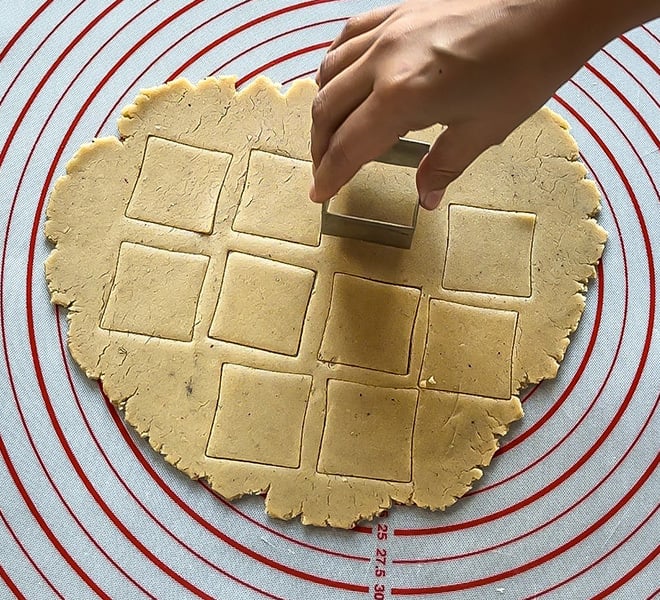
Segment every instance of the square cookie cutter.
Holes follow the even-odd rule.
[[[411,247],[418,215],[419,203],[415,204],[411,226],[354,216],[329,212],[329,204],[332,199],[323,203],[321,218],[321,234],[356,239],[406,249]],[[398,143],[374,161],[399,166],[416,168],[430,149],[430,144],[423,142],[400,137]]]

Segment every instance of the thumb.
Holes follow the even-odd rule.
[[[446,187],[453,181],[485,150],[493,143],[493,135],[473,123],[461,123],[451,125],[442,133],[438,137],[428,153],[421,161],[417,171],[416,181],[421,206],[429,210],[435,209],[440,203],[445,192]]]

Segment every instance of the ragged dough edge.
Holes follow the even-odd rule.
[[[554,152],[541,155],[545,159],[553,158],[565,160],[571,170],[582,175],[577,185],[582,187],[580,201],[584,211],[579,226],[575,227],[575,236],[578,236],[578,249],[584,271],[574,281],[576,288],[573,298],[577,305],[563,321],[555,324],[559,334],[550,342],[558,352],[547,352],[548,361],[543,369],[533,372],[527,372],[514,384],[514,394],[529,385],[538,383],[546,379],[552,379],[557,376],[558,370],[583,314],[589,282],[597,277],[597,266],[602,256],[608,235],[605,229],[600,226],[595,219],[601,210],[601,196],[593,180],[588,179],[588,172],[579,158],[577,142],[570,134],[570,125],[564,118],[547,107],[538,110],[537,115],[559,125],[562,131],[558,146]],[[574,255],[579,253],[573,248]]]
[[[534,348],[528,349],[527,358],[531,356],[530,350],[536,353],[539,348],[545,360],[539,360],[536,369],[528,369],[513,377],[512,393],[518,393],[527,386],[555,377],[583,313],[589,282],[597,276],[597,266],[602,256],[608,233],[597,223],[596,217],[601,211],[600,194],[593,180],[588,178],[587,170],[581,161],[576,140],[570,134],[570,125],[563,117],[547,107],[543,107],[512,132],[503,143],[486,151],[479,160],[492,159],[496,162],[499,149],[515,144],[519,141],[529,141],[522,132],[526,130],[530,133],[541,127],[541,136],[548,124],[559,126],[561,133],[555,129],[550,145],[546,142],[535,155],[530,155],[530,159],[558,161],[563,167],[564,175],[573,175],[582,213],[579,224],[565,242],[577,241],[570,252],[580,256],[582,271],[573,281],[572,298],[562,296],[561,300],[572,306],[571,310],[555,323],[556,334],[538,341]],[[441,126],[434,126],[415,133],[412,137],[431,142],[445,129]],[[448,186],[444,202],[451,202],[451,189],[461,185],[462,176]]]
[[[278,497],[287,496],[286,486],[269,487],[261,492],[266,492],[266,511],[270,516],[287,520],[300,516],[302,524],[343,528],[353,528],[357,523],[370,521],[395,505],[413,505],[433,511],[443,511],[453,505],[459,498],[472,489],[473,484],[483,476],[482,467],[487,467],[498,448],[500,438],[508,432],[510,424],[523,417],[523,410],[518,396],[513,396],[507,401],[488,399],[477,399],[477,407],[471,406],[475,413],[480,413],[481,421],[473,431],[468,431],[466,436],[461,436],[458,441],[468,441],[467,447],[473,454],[466,463],[474,465],[461,470],[457,478],[455,472],[450,469],[443,470],[451,484],[444,486],[442,468],[437,474],[438,489],[430,489],[426,495],[420,482],[416,482],[414,475],[412,483],[404,487],[387,483],[384,489],[371,491],[369,499],[361,493],[359,509],[354,504],[353,511],[349,510],[350,498],[344,498],[346,505],[340,508],[335,505],[342,501],[336,498],[346,493],[346,489],[332,489],[333,481],[350,482],[350,477],[333,476],[326,480],[327,488],[326,500],[329,508],[326,512],[318,511],[319,494],[309,493],[294,509],[285,499],[282,505],[278,504]],[[309,481],[312,490],[321,483]],[[471,399],[462,397],[466,406],[470,406]],[[444,446],[438,442],[438,453]],[[456,453],[463,456],[463,448]],[[475,416],[472,426],[479,417]],[[494,411],[488,410],[489,405]]]
[[[66,188],[75,181],[77,177],[84,177],[87,171],[93,170],[96,165],[111,158],[117,151],[122,149],[122,143],[115,137],[104,137],[95,139],[91,142],[80,147],[66,165],[66,174],[58,178],[53,188],[46,210],[46,218],[44,228],[45,237],[55,246],[44,263],[45,275],[52,303],[68,308],[67,319],[70,324],[68,335],[69,347],[74,358],[84,371],[87,377],[99,379],[94,370],[87,367],[85,358],[71,342],[71,326],[85,317],[80,314],[76,305],[76,293],[71,293],[81,286],[80,275],[72,265],[76,262],[72,259],[70,247],[71,243],[67,236],[72,228],[65,224],[75,217],[75,207],[70,204],[65,204]]]
[[[189,93],[198,93],[214,89],[234,99],[239,100],[246,96],[257,95],[262,92],[270,95],[272,100],[282,103],[294,102],[316,91],[316,84],[310,79],[297,80],[283,93],[280,85],[275,83],[265,76],[259,76],[242,90],[236,91],[236,85],[238,78],[234,76],[225,76],[217,78],[209,77],[194,85],[187,78],[179,78],[158,86],[141,90],[133,102],[122,109],[121,116],[116,123],[122,141],[134,135],[137,129],[132,122],[139,119],[142,112],[154,102],[180,101]]]
[[[193,86],[187,79],[181,78],[156,87],[141,90],[134,102],[123,109],[117,123],[120,138],[112,136],[94,139],[80,147],[66,165],[66,174],[56,180],[46,211],[45,236],[55,246],[44,263],[46,280],[52,303],[67,308],[68,333],[67,342],[72,356],[88,378],[100,381],[104,391],[112,403],[125,413],[125,418],[150,445],[153,449],[162,454],[167,462],[185,472],[193,479],[206,478],[217,492],[220,486],[192,461],[188,462],[168,442],[167,438],[152,432],[150,424],[131,417],[130,404],[139,394],[139,389],[127,392],[107,379],[99,364],[89,364],[85,335],[75,335],[78,330],[85,330],[81,323],[85,318],[76,305],[76,289],[83,285],[72,259],[78,250],[66,239],[71,227],[63,224],[77,218],[76,207],[66,201],[66,188],[78,178],[94,170],[97,164],[112,159],[140,129],[141,115],[156,103],[181,101],[186,94],[214,88],[231,99],[261,92],[269,93],[272,100],[284,103],[298,101],[317,88],[311,80],[297,81],[284,93],[266,77],[259,77],[238,93],[235,88],[237,77],[208,78]],[[269,486],[245,488],[241,493],[226,495],[229,500],[245,495],[267,492]],[[96,324],[94,328],[97,335],[109,337],[109,332],[102,330]]]
[[[434,510],[444,510],[465,494],[482,475],[481,466],[487,466],[499,445],[498,439],[508,431],[509,424],[523,416],[518,397],[511,398],[518,411],[513,411],[510,419],[501,420],[493,430],[493,439],[473,467],[462,472],[458,482],[431,502],[424,501],[414,486],[388,485],[374,494],[371,503],[363,502],[355,515],[349,519],[340,518],[342,511],[323,512],[307,506],[305,499],[296,508],[284,508],[277,500],[286,490],[277,491],[272,485],[245,487],[239,492],[230,492],[232,486],[216,481],[213,475],[205,471],[200,461],[186,459],[176,450],[177,442],[170,443],[167,436],[152,431],[149,425],[131,413],[131,404],[136,402],[139,390],[125,390],[106,379],[98,361],[96,365],[87,365],[85,349],[72,341],[71,334],[84,319],[77,307],[75,291],[79,274],[63,268],[71,249],[66,241],[68,231],[58,226],[70,209],[72,218],[77,214],[72,206],[62,204],[59,200],[70,181],[94,168],[95,163],[108,159],[121,151],[128,140],[139,133],[141,115],[155,101],[176,101],[189,93],[209,87],[233,97],[262,92],[269,94],[274,102],[293,102],[309,96],[316,88],[311,80],[297,82],[284,94],[266,78],[259,78],[240,92],[235,91],[236,77],[227,77],[219,79],[207,79],[194,86],[182,78],[164,85],[142,91],[133,104],[124,109],[118,123],[120,139],[113,137],[99,138],[77,151],[67,165],[66,174],[57,181],[48,205],[45,235],[56,246],[46,261],[46,275],[52,302],[69,308],[67,318],[70,322],[69,344],[73,357],[90,379],[99,379],[113,404],[125,411],[126,419],[153,448],[164,456],[165,460],[195,479],[206,479],[214,490],[231,500],[247,494],[266,493],[266,510],[272,516],[289,519],[299,516],[304,524],[327,525],[346,528],[361,520],[370,520],[394,504],[414,504]],[[584,219],[583,241],[586,248],[589,240],[597,239],[600,246],[591,259],[591,270],[575,281],[583,287],[575,295],[581,299],[581,308],[562,327],[565,343],[560,353],[552,357],[556,364],[563,358],[571,334],[577,326],[584,307],[584,295],[589,280],[596,275],[595,266],[603,251],[606,234],[593,218],[600,209],[600,197],[594,184],[586,178],[586,172],[578,160],[576,143],[569,134],[567,122],[548,109],[542,109],[565,131],[563,152],[555,156],[569,161],[582,171],[585,184],[589,189],[588,210]],[[527,382],[531,383],[556,375],[547,370],[531,375]],[[334,491],[328,483],[328,504]]]

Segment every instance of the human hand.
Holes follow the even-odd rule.
[[[580,2],[524,0],[409,0],[399,5],[379,9],[349,20],[341,35],[333,42],[316,76],[320,89],[312,108],[311,148],[314,167],[314,181],[309,197],[318,203],[328,200],[366,163],[378,157],[406,133],[440,123],[447,126],[418,167],[417,184],[421,205],[429,210],[437,207],[447,186],[485,149],[502,141],[518,125],[542,105],[562,83],[570,77],[603,43],[599,36],[573,25]]]

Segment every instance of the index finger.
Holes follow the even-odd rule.
[[[333,50],[345,42],[376,27],[390,16],[396,10],[397,6],[393,5],[391,6],[383,7],[349,18],[342,31],[333,42],[329,48],[328,52]]]
[[[342,73],[330,81],[328,85],[319,91],[312,105],[311,153],[314,165],[318,167],[328,147],[333,136],[341,125],[350,115],[358,107],[368,98],[373,88],[373,80],[370,73],[363,66],[364,61],[360,60],[352,65]]]
[[[372,92],[348,117],[334,134],[331,139],[321,161],[314,174],[314,184],[309,197],[316,202],[325,202],[337,193],[359,170],[364,164],[377,158],[396,143],[401,132],[394,115],[385,114],[380,100]]]

